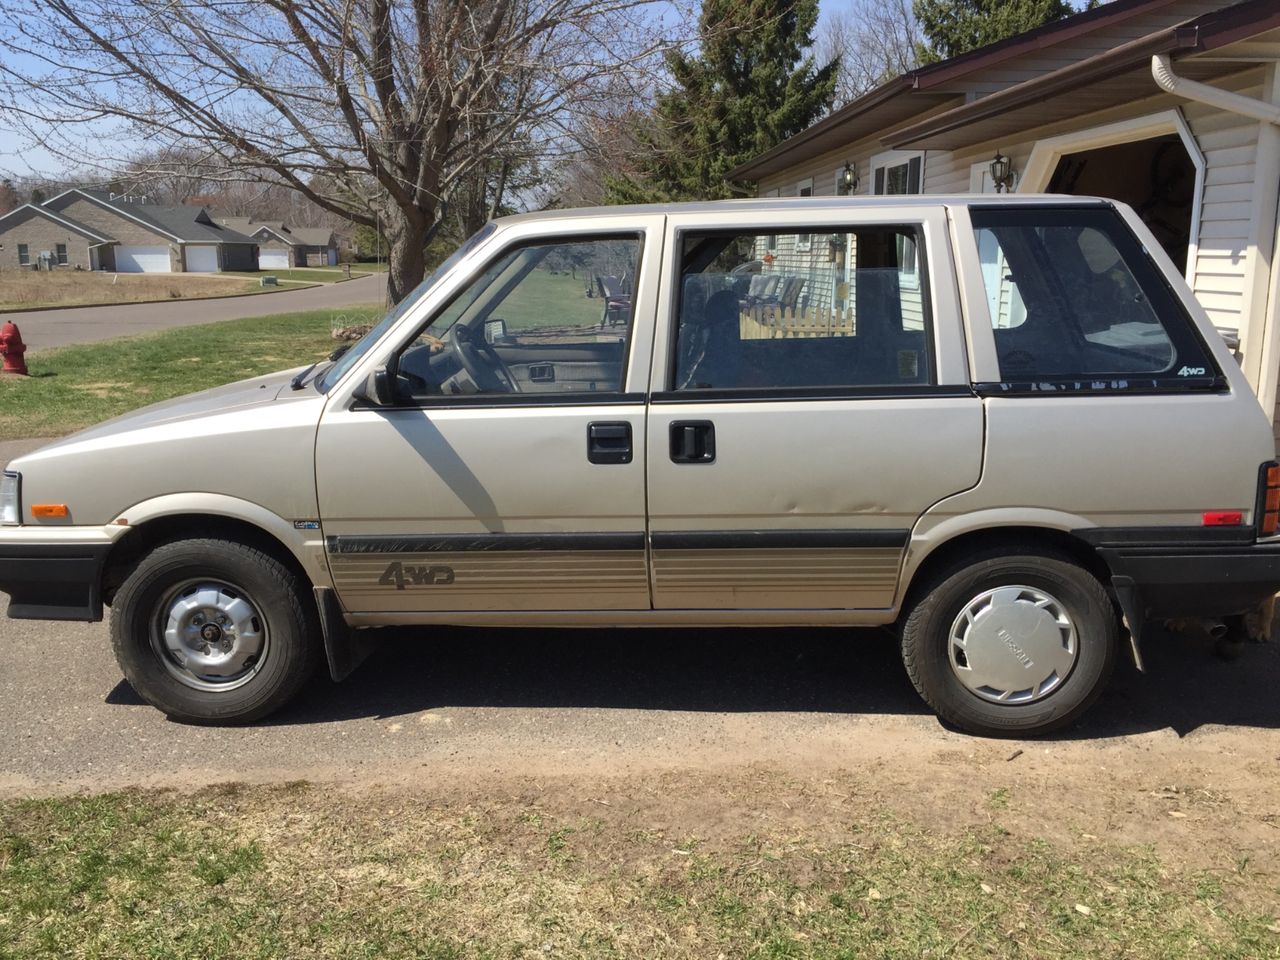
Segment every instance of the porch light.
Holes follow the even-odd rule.
[[[858,188],[859,182],[859,177],[856,165],[851,162],[847,162],[842,171],[840,177],[839,185],[840,189],[840,195],[845,196],[854,194]]]
[[[1014,172],[1011,161],[998,151],[990,164],[990,175],[998,193],[1011,191],[1014,179]]]

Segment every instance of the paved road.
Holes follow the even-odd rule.
[[[390,631],[381,649],[343,685],[319,676],[295,703],[257,727],[223,729],[176,725],[142,702],[117,673],[105,624],[57,624],[0,620],[0,795],[139,785],[191,786],[224,781],[325,780],[340,783],[450,782],[450,778],[637,773],[675,768],[711,770],[776,762],[818,771],[833,764],[926,770],[950,756],[991,755],[999,767],[1017,745],[979,740],[948,731],[926,712],[902,673],[893,643],[881,632],[828,630],[530,630],[430,629]],[[1218,757],[1243,776],[1252,763],[1272,776],[1280,748],[1280,712],[1273,693],[1280,687],[1280,644],[1249,647],[1237,663],[1216,661],[1195,638],[1156,636],[1147,646],[1148,676],[1122,662],[1112,685],[1081,726],[1053,742],[1021,745],[1042,762],[1091,771],[1146,763],[1153,786],[1173,782],[1174,770]]]
[[[273,314],[370,303],[382,303],[385,299],[386,274],[375,274],[350,281],[270,294],[207,300],[171,301],[130,305],[84,307],[2,314],[0,322],[12,321],[18,325],[29,350],[100,341],[116,337],[184,326]]]

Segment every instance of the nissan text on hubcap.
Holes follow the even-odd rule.
[[[186,582],[167,593],[159,606],[156,627],[153,633],[153,647],[170,674],[186,685],[201,690],[226,691],[242,686],[254,677],[266,658],[268,637],[265,620],[244,592],[228,584],[216,581]]]
[[[985,591],[967,603],[953,622],[947,639],[951,667],[962,683],[980,698],[999,703],[1028,703],[1049,695],[1067,678],[1078,657],[1077,631],[1064,605],[1049,593],[1028,586],[1010,585]]]

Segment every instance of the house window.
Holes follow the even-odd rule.
[[[20,244],[17,245],[17,252],[19,265],[29,265],[30,263],[29,249],[27,244]]]
[[[873,192],[877,195],[906,195],[922,193],[923,152],[891,151],[874,157],[872,165],[873,171]]]
[[[776,250],[778,237],[775,234],[765,236],[765,252],[769,251]],[[764,192],[763,196],[767,198],[776,198],[780,195],[777,187]]]
[[[56,256],[56,260],[59,265],[65,265],[68,263],[67,248],[67,244],[60,243],[55,246]]]
[[[796,239],[795,248],[797,252],[808,252],[811,248],[812,234],[797,234]],[[797,193],[799,197],[809,197],[813,195],[813,180],[810,178],[799,185]]]

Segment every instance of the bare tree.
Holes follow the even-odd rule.
[[[835,106],[844,105],[884,82],[918,66],[917,45],[924,38],[913,13],[911,0],[853,0],[848,7],[834,11],[824,18],[817,41],[818,61],[825,62],[838,57],[842,65],[835,98]]]
[[[664,45],[648,7],[654,0],[173,0],[128,0],[90,4],[67,0],[16,0],[0,14],[0,87],[0,109],[36,143],[75,164],[96,156],[101,164],[120,167],[109,146],[118,142],[156,154],[168,150],[193,151],[219,170],[221,181],[283,184],[334,215],[380,230],[390,240],[390,295],[397,301],[422,278],[424,246],[441,226],[462,185],[492,174],[494,160],[535,143],[542,154],[558,150],[574,120],[627,65],[649,64]]]

